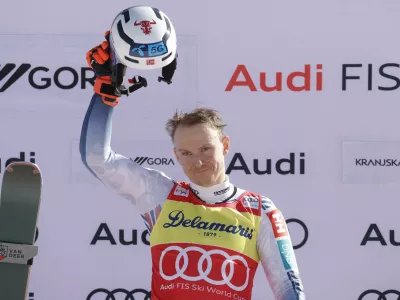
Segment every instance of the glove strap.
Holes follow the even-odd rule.
[[[94,88],[94,92],[100,95],[102,99],[103,102],[107,105],[111,106],[115,106],[119,103],[120,95],[115,95],[116,91],[114,87],[112,86],[111,81],[111,77],[109,76],[102,76],[96,78]]]

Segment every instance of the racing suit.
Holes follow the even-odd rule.
[[[142,217],[150,233],[150,243],[152,259],[152,300],[183,299],[231,299],[251,300],[253,280],[259,261],[261,263],[274,296],[276,300],[305,300],[305,296],[291,241],[283,215],[269,198],[242,189],[232,184],[228,176],[226,181],[213,187],[205,188],[192,183],[176,182],[160,171],[143,167],[129,158],[115,152],[111,149],[112,119],[113,107],[104,104],[99,95],[94,94],[83,122],[80,143],[82,161],[92,174],[104,184],[135,205]]]

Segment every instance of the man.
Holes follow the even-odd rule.
[[[224,133],[225,125],[220,115],[214,110],[203,108],[196,109],[189,113],[176,113],[165,125],[174,146],[173,150],[177,160],[190,180],[188,183],[174,181],[162,172],[142,167],[131,159],[113,151],[110,144],[111,137],[112,113],[117,108],[120,93],[108,98],[109,89],[98,90],[95,83],[95,92],[91,100],[82,128],[80,146],[82,160],[91,173],[107,186],[132,203],[139,211],[149,231],[152,260],[152,287],[151,292],[153,300],[182,299],[234,299],[251,300],[253,279],[260,261],[276,300],[304,300],[305,296],[291,241],[283,215],[269,198],[247,191],[232,184],[225,172],[225,158],[230,148],[230,139]],[[100,65],[104,68],[109,60],[108,45],[104,41],[100,46],[93,48],[87,55],[89,66]],[[110,82],[109,78],[102,77],[101,82]]]

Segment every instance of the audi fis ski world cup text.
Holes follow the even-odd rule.
[[[185,290],[189,290],[205,292],[221,295],[235,299],[246,299],[227,290],[221,290],[216,287],[226,285],[234,291],[239,292],[245,290],[249,282],[249,272],[246,272],[246,278],[239,283],[238,280],[232,280],[235,274],[234,270],[236,265],[243,265],[248,271],[250,269],[246,259],[239,255],[230,255],[223,250],[219,249],[206,250],[197,246],[191,246],[184,248],[173,245],[164,249],[160,257],[159,268],[161,277],[167,281],[171,281],[180,278],[190,282],[196,282],[203,280],[211,285],[206,286],[195,283],[178,283],[162,284],[160,290],[178,289]],[[219,280],[213,279],[209,274],[216,271],[212,265],[214,260],[210,257],[214,255],[224,257],[226,262],[221,265],[220,271],[223,279]],[[199,275],[188,275],[187,269],[190,264],[188,262],[195,256],[188,256],[189,252],[196,252],[201,255],[197,264],[197,271]],[[167,274],[162,270],[167,269],[164,265],[168,263],[167,260],[172,259],[174,253],[179,253],[175,257],[175,271],[172,275],[169,273]],[[229,263],[229,273],[227,273],[228,268],[226,267]]]
[[[266,66],[264,70],[251,68],[251,70],[246,65],[240,64],[236,66],[225,87],[225,92],[231,92],[241,88],[251,92],[280,92],[284,91],[299,92],[322,92],[325,87],[324,83],[325,74],[324,65],[322,64],[305,64],[301,66],[293,67],[293,72],[269,71]],[[341,74],[341,86],[336,86],[343,91],[371,91],[375,90],[382,91],[392,91],[397,90],[400,86],[400,64],[396,63],[372,64],[374,63],[346,63],[330,71],[329,75],[336,74]],[[384,79],[385,85],[381,85],[382,78]]]

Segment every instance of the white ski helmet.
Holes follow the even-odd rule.
[[[175,30],[173,25],[169,18],[159,9],[148,6],[139,5],[127,8],[118,14],[112,23],[110,31],[110,38],[111,58],[114,65],[121,63],[127,67],[135,69],[148,70],[159,69],[168,65],[176,58],[177,46],[177,40]]]

